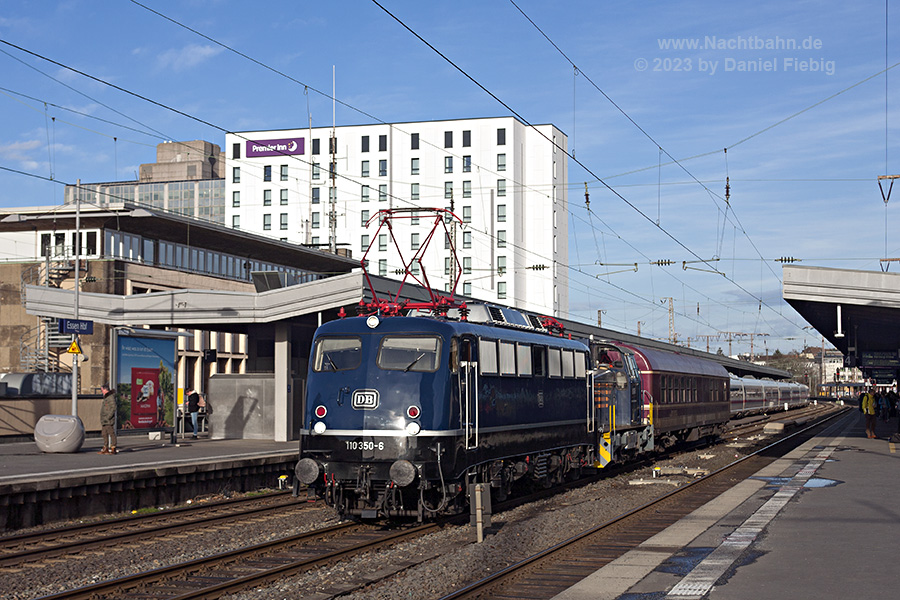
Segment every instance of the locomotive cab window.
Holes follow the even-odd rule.
[[[357,368],[361,362],[361,342],[359,338],[319,338],[316,342],[315,346],[313,367],[314,371],[319,372],[350,370]]]
[[[574,359],[574,352],[570,350],[562,350],[562,376],[566,378],[574,378],[575,374]]]
[[[441,338],[434,336],[385,336],[381,343],[376,361],[377,365],[381,368],[387,370],[413,371],[420,372],[435,372],[440,364]]]
[[[500,375],[516,375],[516,363],[515,346],[513,343],[500,341],[499,344],[499,359]]]
[[[532,364],[534,376],[541,377],[546,377],[547,373],[546,368],[546,362],[547,348],[544,346],[532,346]]]

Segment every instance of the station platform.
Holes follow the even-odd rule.
[[[173,442],[170,435],[163,433],[163,440],[150,440],[147,433],[127,433],[118,435],[118,454],[100,456],[101,438],[87,438],[79,453],[42,453],[34,442],[0,443],[0,530],[33,526],[59,519],[72,518],[103,512],[117,512],[181,502],[206,493],[230,491],[248,491],[262,487],[277,489],[280,483],[288,482],[299,454],[299,441],[277,442],[269,440],[213,440],[202,435],[197,440],[178,436]],[[280,480],[281,475],[288,475],[288,479]]]
[[[867,439],[862,415],[854,409],[837,418],[822,433],[655,536],[557,596],[553,600],[759,600],[794,600],[798,598],[837,598],[894,599],[900,596],[900,577],[896,558],[900,535],[900,444],[890,442],[891,434],[897,431],[897,419],[877,424],[878,439]]]

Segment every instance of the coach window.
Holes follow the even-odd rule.
[[[548,375],[552,378],[557,378],[561,377],[561,353],[559,348],[548,348]]]
[[[500,375],[516,375],[516,352],[514,343],[501,341],[499,344],[499,359]]]
[[[413,371],[420,372],[433,372],[437,370],[440,360],[441,338],[434,336],[385,336],[382,341],[376,361],[377,365],[381,368],[387,370]]]
[[[547,348],[543,346],[532,346],[532,364],[534,376],[541,377],[546,377],[546,356]]]
[[[320,338],[316,341],[314,353],[313,370],[317,372],[337,371],[354,369],[361,364],[361,342],[359,338]]]
[[[574,378],[575,375],[574,370],[574,352],[570,350],[562,350],[562,376],[566,378]]]
[[[479,339],[479,362],[481,374],[498,374],[497,344],[496,341]]]
[[[532,365],[531,348],[529,345],[519,344],[516,348],[517,357],[518,373],[519,376],[532,376]]]

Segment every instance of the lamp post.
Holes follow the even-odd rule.
[[[80,179],[78,179],[76,184],[75,197],[75,206],[76,210],[75,221],[74,260],[75,273],[74,304],[74,316],[75,320],[79,320],[80,256],[80,247],[81,243],[80,234]],[[79,354],[73,354],[72,373],[72,392],[71,397],[72,403],[71,414],[77,417],[78,375],[78,370]],[[78,341],[78,335],[76,332],[74,340]]]

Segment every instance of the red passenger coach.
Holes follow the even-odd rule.
[[[635,351],[635,358],[641,373],[643,391],[648,391],[653,409],[652,421],[657,444],[667,446],[683,441],[695,441],[704,437],[721,436],[730,417],[730,411],[728,390],[729,374],[725,368],[716,362],[678,353],[667,352],[641,347],[629,346]]]

